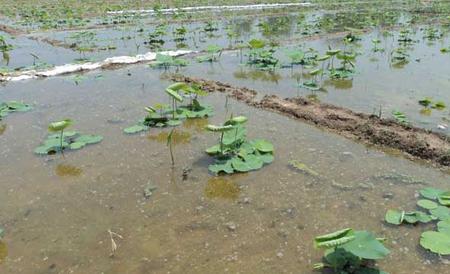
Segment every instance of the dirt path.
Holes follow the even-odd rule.
[[[404,152],[409,158],[422,159],[441,166],[450,167],[450,143],[446,135],[407,125],[403,125],[392,119],[379,118],[378,116],[355,112],[351,110],[333,105],[315,102],[309,100],[302,97],[283,99],[275,95],[267,95],[261,100],[256,99],[257,92],[251,89],[235,87],[221,82],[188,77],[177,75],[172,75],[171,79],[175,81],[181,81],[198,84],[205,90],[211,92],[217,91],[229,94],[231,96],[252,106],[280,113],[282,114],[339,134],[351,139],[373,145],[396,149]]]

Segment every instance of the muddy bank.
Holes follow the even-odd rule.
[[[450,143],[446,135],[411,126],[401,124],[392,119],[381,118],[375,115],[371,115],[355,112],[351,110],[328,104],[314,102],[301,97],[282,99],[275,95],[266,95],[260,100],[256,100],[257,91],[246,88],[234,87],[230,85],[216,81],[212,81],[176,75],[172,75],[171,79],[175,81],[184,81],[190,83],[195,83],[203,87],[204,90],[211,92],[219,91],[228,94],[234,98],[256,107],[277,112],[313,125],[368,144],[397,149],[403,152],[410,158],[422,159],[446,167],[450,166]]]

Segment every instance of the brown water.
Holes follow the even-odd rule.
[[[427,226],[388,227],[382,221],[387,208],[415,209],[415,193],[423,185],[409,185],[391,181],[375,180],[374,176],[396,173],[405,174],[424,181],[430,186],[448,188],[448,175],[423,165],[361,145],[276,114],[254,109],[230,99],[228,113],[247,115],[249,138],[262,137],[274,143],[276,150],[275,161],[261,170],[245,174],[218,178],[208,173],[207,166],[212,160],[202,151],[217,141],[217,136],[202,131],[205,120],[190,121],[176,129],[174,152],[176,165],[171,169],[169,153],[164,141],[167,130],[153,129],[144,134],[125,135],[121,129],[133,124],[144,115],[143,106],[167,100],[162,90],[170,83],[160,80],[157,71],[140,66],[113,71],[91,73],[77,86],[71,77],[12,83],[0,89],[0,101],[16,99],[35,103],[34,111],[11,115],[1,122],[6,128],[0,138],[0,225],[6,229],[3,242],[7,247],[8,257],[0,259],[0,273],[7,273],[312,273],[312,264],[320,260],[321,252],[312,248],[314,236],[346,227],[369,230],[387,239],[386,246],[393,252],[387,259],[380,261],[381,268],[391,273],[447,273],[448,266],[418,246],[419,235]],[[47,123],[68,117],[76,121],[72,128],[84,133],[104,135],[102,143],[62,155],[39,157],[31,152],[45,139]],[[214,106],[216,115],[208,120],[214,124],[223,121],[225,114],[223,94],[211,94],[204,101]],[[320,174],[318,179],[291,169],[287,162],[293,159],[301,161]],[[111,242],[108,230],[120,234],[124,239],[115,238],[119,248],[111,258]],[[157,187],[149,199],[144,199],[143,192],[150,185]],[[184,167],[191,169],[186,180],[181,179]],[[393,199],[382,198],[387,193],[392,193]]]

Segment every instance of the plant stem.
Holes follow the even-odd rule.
[[[169,147],[170,154],[171,156],[171,161],[173,167],[175,165],[173,153],[172,146],[172,140],[170,140]]]
[[[221,133],[220,142],[220,151],[223,156],[223,140],[224,132]]]

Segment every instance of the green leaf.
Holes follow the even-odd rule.
[[[262,160],[264,164],[268,164],[272,162],[273,162],[274,158],[273,154],[271,153],[257,153],[257,154],[261,160]]]
[[[234,170],[232,166],[231,161],[227,160],[229,161],[217,161],[215,164],[209,165],[208,169],[212,172],[218,174],[221,172],[224,172],[228,174],[233,174],[234,172]]]
[[[319,236],[315,237],[314,242],[314,246],[317,248],[325,247],[328,248],[336,247],[344,243],[351,241],[355,238],[353,229],[349,228],[344,229],[340,230],[334,232]]]
[[[420,200],[417,203],[418,206],[423,208],[426,209],[434,209],[438,207],[438,204],[432,201],[424,199]]]
[[[385,221],[390,224],[396,225],[400,225],[402,222],[403,216],[402,212],[400,212],[396,210],[388,210],[385,216]]]
[[[438,206],[437,208],[430,210],[430,213],[435,217],[440,220],[446,220],[450,219],[450,209],[444,206]]]
[[[145,126],[139,125],[135,125],[124,129],[124,132],[128,134],[132,134],[140,132],[145,130],[148,128]]]
[[[207,149],[206,148],[206,153],[210,155],[215,155],[219,153],[220,151],[220,145],[218,144],[216,145],[215,145]]]
[[[183,122],[180,120],[174,119],[176,120],[170,119],[172,120],[168,120],[166,124],[168,126],[177,126],[181,124]]]
[[[448,220],[438,222],[437,227],[438,227],[438,231],[444,233],[445,233],[450,236],[450,219],[446,219]]]
[[[86,145],[86,143],[82,142],[75,142],[70,144],[70,149],[71,149],[75,150],[80,149]]]
[[[422,196],[428,199],[432,199],[433,200],[437,199],[440,194],[444,192],[443,190],[438,189],[430,187],[426,188],[425,188],[419,191]]]
[[[75,141],[75,142],[89,144],[93,144],[101,142],[103,139],[103,137],[99,135],[81,135],[81,136],[76,138]]]
[[[241,172],[247,172],[253,169],[245,162],[239,158],[237,157],[235,157],[231,159],[231,163],[234,170]]]
[[[257,150],[264,153],[273,152],[274,149],[273,144],[265,140],[261,139],[255,139],[257,140],[253,140],[252,144]]]
[[[365,231],[355,231],[354,234],[355,238],[354,240],[344,244],[340,247],[342,248],[358,257],[365,259],[370,259],[374,260],[381,259],[388,255],[390,252],[372,233]]]
[[[263,167],[264,163],[257,155],[252,154],[248,154],[244,156],[245,163],[247,164],[250,169],[251,170],[255,170],[259,169]]]
[[[57,132],[63,130],[72,124],[73,124],[72,120],[68,119],[66,119],[61,121],[55,122],[53,122],[49,124],[48,129],[51,132]]]
[[[231,125],[223,126],[207,125],[206,128],[206,130],[213,132],[224,132],[232,130],[234,127]]]
[[[434,231],[427,231],[423,233],[422,234],[420,240],[420,245],[426,249],[427,249],[435,253],[442,255],[450,255],[450,236],[446,233]]]
[[[177,93],[178,92],[169,88],[165,88],[167,89],[165,90],[167,94],[176,100],[176,101],[181,102],[183,101],[183,98]]]
[[[446,206],[450,206],[450,192],[445,192],[441,193],[438,197],[438,200],[440,204]]]

